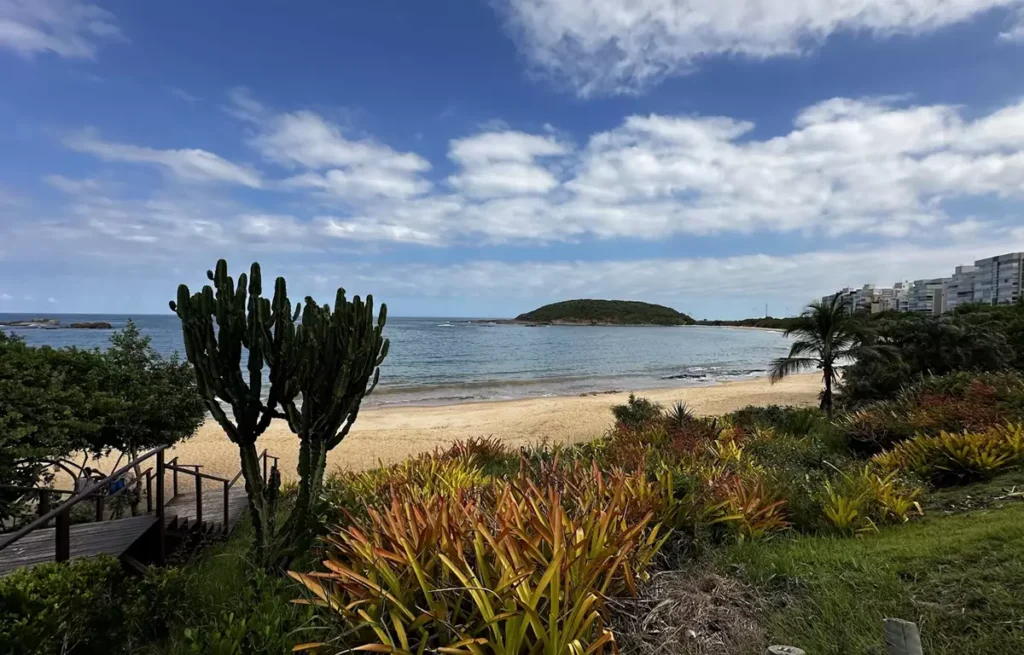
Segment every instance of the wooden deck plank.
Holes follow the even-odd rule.
[[[193,522],[197,518],[196,493],[180,493],[168,503],[165,513],[169,521],[176,516],[179,521],[186,520]],[[203,519],[205,523],[221,525],[224,519],[224,508],[223,489],[214,487],[210,490],[204,488],[203,497]],[[248,506],[248,500],[243,486],[236,486],[229,489],[228,500],[228,531],[234,528]]]
[[[70,526],[70,559],[106,554],[120,556],[156,522],[156,517],[153,514],[108,521]],[[6,549],[0,552],[0,576],[6,575],[18,568],[55,560],[55,530],[50,528],[35,531]]]

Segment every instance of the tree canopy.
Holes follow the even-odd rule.
[[[205,417],[205,409],[198,395],[191,367],[176,358],[164,359],[151,347],[149,337],[143,337],[130,320],[124,331],[113,334],[108,351],[27,346],[21,339],[0,331],[0,485],[32,486],[45,481],[53,462],[81,452],[99,456],[113,450],[132,453],[192,436]],[[10,515],[10,503],[18,494],[0,491],[0,517]]]

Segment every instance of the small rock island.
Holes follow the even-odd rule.
[[[0,326],[4,327],[38,329],[60,329],[64,327],[71,329],[113,329],[113,326],[108,322],[99,321],[93,322],[78,322],[72,323],[67,326],[62,326],[61,322],[57,319],[51,318],[34,318],[33,319],[6,321],[0,321]]]
[[[581,299],[550,304],[520,315],[512,323],[532,325],[578,325],[601,326],[684,326],[695,324],[694,318],[665,306],[636,301]]]

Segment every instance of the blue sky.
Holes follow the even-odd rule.
[[[219,256],[239,271],[258,259],[269,275],[285,274],[293,294],[329,299],[337,286],[386,301],[393,315],[508,316],[546,302],[575,297],[615,297],[662,302],[701,317],[742,317],[764,310],[783,315],[840,286],[939,276],[978,258],[1024,247],[1024,0],[813,0],[542,0],[448,1],[253,0],[243,3],[149,0],[0,0],[0,312],[162,312],[180,282],[197,285]]]

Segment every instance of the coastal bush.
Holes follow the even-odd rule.
[[[892,398],[904,388],[927,376],[941,376],[957,372],[979,373],[1006,370],[1024,371],[1024,305],[990,306],[972,304],[959,307],[952,313],[937,317],[908,313],[889,313],[877,316],[872,322],[872,328],[880,342],[895,350],[899,358],[891,362],[858,360],[844,370],[840,393],[842,405],[849,409],[874,401]]]
[[[663,418],[663,410],[660,405],[643,397],[639,397],[631,393],[626,404],[613,406],[612,412],[619,425],[628,430],[640,430]]]
[[[639,519],[629,518],[635,497],[656,497],[654,486],[639,476],[592,474],[588,483],[581,477],[573,481],[575,494],[586,493],[603,502],[581,503],[554,487],[541,488],[520,476],[488,501],[457,496],[425,498],[394,487],[390,506],[383,510],[369,509],[369,516],[329,535],[324,571],[291,574],[315,595],[311,601],[323,614],[337,616],[355,631],[347,643],[318,644],[325,651],[342,652],[354,645],[358,650],[414,652],[430,651],[524,653],[602,652],[610,650],[615,638],[606,627],[608,620],[607,598],[636,592],[663,541],[651,510]]]
[[[936,486],[950,486],[988,478],[1004,470],[1024,466],[1024,427],[1020,424],[1010,424],[991,428],[984,432],[939,433],[934,435],[921,435],[896,445],[893,449],[875,456],[871,461],[883,471],[912,473]]]
[[[925,378],[904,390],[894,399],[878,402],[844,416],[840,422],[841,428],[849,439],[851,448],[860,453],[875,454],[920,434],[934,435],[943,432],[983,431],[1005,421],[1024,421],[1024,378],[1015,373],[991,373],[981,374],[958,373],[947,376]]]
[[[181,574],[177,569],[150,572],[145,577],[133,577],[123,570],[119,561],[107,555],[64,563],[51,563],[16,571],[0,580],[0,642],[7,653],[54,653],[83,654],[134,653],[139,645],[166,636],[178,608],[184,604],[186,597],[180,584]]]
[[[771,429],[797,437],[804,437],[814,432],[821,432],[828,431],[831,427],[826,415],[821,410],[813,408],[772,405],[766,406],[748,406],[729,414],[724,417],[733,424],[748,430],[763,429]]]
[[[872,466],[862,466],[824,483],[820,493],[822,510],[829,527],[840,534],[850,536],[876,531],[880,524],[906,522],[914,515],[920,515],[922,510],[918,500],[922,492],[919,487],[899,477],[900,471],[892,471],[880,475]]]

